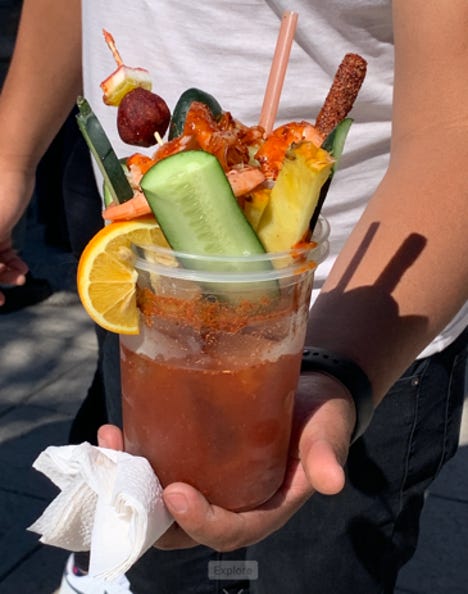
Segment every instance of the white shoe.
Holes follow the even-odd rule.
[[[74,554],[71,554],[68,560],[63,575],[60,587],[56,594],[132,594],[129,582],[125,576],[120,577],[116,580],[111,582],[94,578],[88,575],[78,576],[73,572],[74,562]]]

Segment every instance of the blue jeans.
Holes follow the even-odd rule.
[[[181,551],[164,551],[150,550],[129,574],[135,594],[223,594],[345,594],[352,592],[370,594],[387,594],[393,592],[399,568],[410,559],[416,548],[420,513],[424,502],[424,493],[444,464],[456,452],[465,390],[468,330],[459,338],[442,352],[415,362],[389,392],[377,410],[370,428],[351,448],[347,465],[347,484],[339,495],[331,497],[315,494],[282,529],[258,544],[229,554],[220,554],[203,547]],[[254,562],[258,568],[258,579],[247,581],[208,579],[208,561],[245,560]]]
[[[97,188],[88,148],[76,124],[74,111],[69,116],[61,131],[67,150],[68,158],[65,163],[62,179],[62,199],[71,250],[77,261],[87,243],[104,225],[101,213],[102,209],[102,202]],[[105,373],[113,368],[108,361],[112,351],[107,345],[108,340],[114,345],[115,339],[109,333],[96,326],[97,339],[99,347],[95,373],[87,394],[71,426],[69,437],[69,443],[79,443],[86,441],[97,444],[97,429],[107,421],[108,417],[105,393]],[[113,385],[108,394],[116,394],[119,390],[118,357],[113,365],[117,370],[117,387]]]

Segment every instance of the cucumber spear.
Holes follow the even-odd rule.
[[[79,112],[76,117],[78,126],[103,176],[108,189],[114,202],[119,203],[125,202],[133,197],[133,191],[127,179],[121,164],[115,153],[109,140],[97,117],[86,99],[80,96],[77,100]]]
[[[311,231],[313,232],[329,189],[332,180],[342,154],[347,136],[352,123],[354,119],[346,118],[339,123],[327,137],[321,147],[331,154],[335,161],[328,178],[321,188],[320,195],[309,225]]]

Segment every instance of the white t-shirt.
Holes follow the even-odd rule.
[[[116,130],[116,109],[104,105],[99,84],[117,67],[102,35],[103,27],[112,33],[125,65],[146,67],[151,73],[154,92],[162,96],[172,110],[183,91],[191,87],[197,87],[214,95],[225,110],[245,124],[254,124],[258,121],[281,18],[285,10],[296,10],[299,15],[297,31],[287,71],[276,123],[305,119],[313,122],[325,98],[338,65],[345,54],[351,52],[361,54],[368,62],[368,74],[351,115],[354,119],[344,153],[323,210],[331,225],[330,256],[316,271],[317,292],[327,275],[336,256],[385,172],[389,159],[393,70],[393,40],[391,16],[391,0],[245,0],[204,0],[200,3],[193,0],[135,0],[131,2],[115,0],[82,0],[84,92],[108,133],[118,155],[122,156],[138,150],[121,142]],[[444,348],[464,329],[468,316],[468,307],[466,303],[464,308],[446,329],[420,356],[426,356]]]

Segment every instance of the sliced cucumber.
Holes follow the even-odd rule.
[[[171,247],[178,251],[202,255],[227,256],[245,256],[264,253],[264,248],[245,217],[236,200],[229,183],[219,162],[215,156],[200,150],[192,150],[175,154],[155,164],[144,176],[141,181],[141,187]]]
[[[219,103],[212,95],[196,88],[190,88],[181,95],[173,111],[169,132],[169,140],[180,136],[183,132],[184,126],[187,114],[192,103],[196,101],[203,103],[208,107],[213,115],[217,117],[222,114],[222,109]]]
[[[322,147],[324,149],[332,155],[335,161],[329,176],[321,189],[318,201],[310,222],[310,229],[313,232],[332,181],[335,172],[339,164],[339,161],[344,149],[345,142],[350,128],[353,122],[353,118],[345,118],[338,124],[323,142]]]
[[[265,249],[240,208],[220,163],[215,156],[201,150],[180,152],[158,162],[143,176],[140,185],[157,220],[170,246],[176,251],[196,255],[233,257],[232,260],[200,259],[179,255],[180,264],[186,269],[199,271],[199,280],[205,291],[213,297],[237,306],[241,300],[258,301],[264,307],[265,299],[276,300],[279,296],[279,286],[269,259],[242,259],[246,256],[265,255]]]
[[[88,102],[85,98],[79,97],[77,101],[79,112],[76,117],[79,128],[104,178],[104,181],[108,188],[112,201],[119,203],[124,202],[133,197],[133,191],[127,179],[120,163],[103,128]]]
[[[111,190],[109,186],[105,180],[104,179],[103,186],[103,196],[104,204],[106,207],[113,203],[113,198]],[[126,173],[128,172],[128,168],[126,164],[126,158],[120,158],[119,161],[125,174]]]
[[[346,139],[351,126],[353,122],[353,118],[345,118],[337,125],[323,142],[322,147],[334,157],[335,162],[332,171],[336,170],[338,166],[340,158],[343,152]]]

